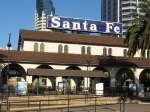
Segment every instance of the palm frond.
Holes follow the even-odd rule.
[[[126,31],[126,35],[124,41],[125,45],[126,43],[128,47],[128,54],[131,58],[132,57],[136,54],[136,52],[140,50],[140,52],[142,56],[142,58],[147,51],[147,55],[149,55],[150,43],[150,1],[146,0],[145,2],[138,4],[140,5],[136,8],[140,8],[144,10],[142,11],[145,11],[145,15],[141,15],[137,13],[131,13],[127,16],[136,17],[129,21],[129,22],[125,25],[129,27]]]

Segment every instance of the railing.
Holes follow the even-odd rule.
[[[0,112],[2,111],[2,106],[8,107],[5,109],[10,112],[20,111],[24,110],[22,111],[28,110],[32,111],[35,110],[39,112],[42,112],[40,111],[44,109],[42,108],[43,106],[45,110],[47,107],[47,109],[52,108],[47,106],[50,106],[51,105],[49,103],[44,104],[43,102],[57,102],[55,101],[59,102],[63,101],[64,103],[64,101],[68,103],[69,104],[58,104],[60,108],[68,108],[68,112],[69,112],[70,107],[75,106],[77,107],[82,106],[87,106],[87,103],[81,104],[74,104],[76,105],[70,104],[70,101],[76,100],[80,100],[84,101],[84,97],[73,98],[72,96],[71,99],[69,95],[71,94],[67,94],[65,98],[53,99],[36,100],[28,100],[30,99],[28,95],[28,99],[27,96],[20,96],[24,99],[26,98],[26,100],[23,100],[19,99],[19,96],[18,99],[20,100],[16,101],[3,101],[0,105]],[[92,105],[96,108],[94,109],[96,109],[97,104],[96,105],[97,98],[101,98],[97,96],[90,96],[92,97],[87,97],[89,98],[95,102],[96,103]],[[16,106],[14,105],[19,105],[19,107],[16,107],[16,108],[12,106]],[[30,105],[34,104],[32,103],[36,103],[34,105],[34,107]],[[53,105],[55,104],[51,104],[52,107],[52,105]],[[55,106],[57,105],[56,103]],[[95,111],[96,112],[96,110]]]
[[[88,104],[92,99],[93,103],[92,106],[94,107],[95,111],[96,112],[97,108],[98,101],[100,101],[100,98],[110,96],[118,96],[115,98],[118,98],[118,102],[112,104],[118,104],[121,106],[117,108],[121,111],[125,112],[125,106],[126,98],[133,98],[126,95],[128,94],[125,93],[129,92],[127,90],[121,91],[115,91],[115,89],[113,88],[104,88],[104,91],[100,90],[96,91],[96,90],[91,91],[86,89],[84,90],[78,91],[74,91],[71,89],[69,89],[65,91],[49,91],[44,94],[45,93],[40,93],[35,95],[34,93],[30,92],[26,95],[21,96],[17,95],[17,91],[16,90],[14,94],[10,94],[10,96],[8,96],[2,95],[2,102],[0,105],[0,112],[1,112],[2,106],[4,106],[5,104],[6,110],[11,111],[15,111],[13,110],[12,109],[13,105],[22,103],[23,104],[22,107],[23,108],[27,110],[36,110],[40,112],[43,108],[43,106],[47,106],[49,107],[46,108],[50,108],[49,106],[60,104],[56,102],[59,102],[62,101],[66,102],[65,105],[61,104],[58,106],[63,106],[67,108],[69,112],[69,110],[72,105],[72,103],[70,102],[77,100],[77,99],[82,101],[84,105]],[[8,98],[10,97],[14,97],[14,99],[18,99],[20,101],[10,101]],[[41,99],[32,99],[35,97],[41,97]],[[35,108],[33,108],[33,103],[35,106]],[[71,97],[73,96],[77,96],[77,98],[75,97]],[[82,106],[81,104],[77,106]],[[54,99],[51,98],[53,97]],[[25,100],[20,100],[23,99]],[[54,104],[55,101],[55,103],[57,104]],[[135,98],[137,98],[136,96]],[[108,104],[107,102],[106,104]]]
[[[121,95],[120,98],[120,112],[125,112],[125,97]]]

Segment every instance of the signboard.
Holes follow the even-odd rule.
[[[64,82],[58,82],[58,90],[64,90],[65,87],[66,89],[66,83]]]
[[[27,93],[27,82],[23,81],[18,81],[18,95],[26,95]]]
[[[122,23],[113,22],[99,21],[86,20],[74,18],[70,18],[55,16],[47,16],[47,28],[63,29],[75,30],[80,31],[96,32],[107,33],[118,34],[122,34],[123,32],[123,27]]]
[[[103,83],[97,83],[96,86],[96,95],[103,95]]]
[[[142,84],[138,84],[138,97],[144,97],[144,85]]]

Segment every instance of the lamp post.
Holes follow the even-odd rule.
[[[9,35],[9,40],[7,44],[8,52],[8,62],[6,74],[7,80],[6,93],[7,97],[8,95],[8,85],[9,73],[9,61],[10,55],[9,57],[10,52],[9,54],[11,45],[10,40],[10,33]]]
[[[7,102],[7,111],[8,109],[8,86],[9,74],[9,61],[10,55],[9,57],[10,52],[9,54],[11,45],[10,40],[10,33],[9,35],[9,40],[7,44],[8,52],[8,62],[6,74],[7,80],[6,90]]]

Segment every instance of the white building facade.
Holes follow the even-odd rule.
[[[84,35],[60,33],[43,31],[20,30],[18,45],[18,51],[10,51],[11,57],[9,57],[9,79],[16,77],[21,79],[18,81],[26,81],[30,84],[40,87],[45,87],[45,86],[54,88],[58,87],[59,83],[64,82],[69,84],[71,89],[80,87],[85,88],[95,88],[95,83],[104,83],[104,87],[128,87],[130,83],[143,84],[147,87],[149,86],[150,76],[149,64],[150,60],[149,57],[144,58],[143,60],[139,58],[141,56],[137,51],[136,57],[132,59],[127,56],[127,47],[124,43],[123,38],[118,38],[104,37]],[[6,84],[5,75],[7,68],[8,63],[7,50],[1,50],[1,66],[0,68],[1,72],[1,85]],[[95,75],[97,72],[99,75]]]

